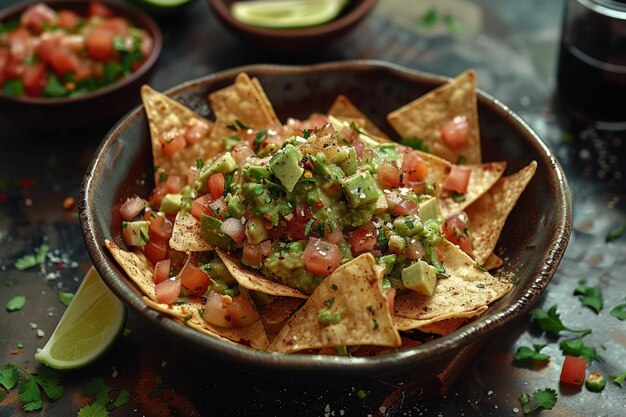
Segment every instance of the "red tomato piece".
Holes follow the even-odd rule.
[[[241,294],[233,298],[231,303],[226,304],[226,308],[235,327],[245,327],[259,320],[261,318],[247,295]]]
[[[171,259],[166,259],[156,263],[154,270],[153,279],[155,284],[158,284],[170,278],[169,276],[171,267]]]
[[[241,166],[245,160],[249,157],[254,155],[254,152],[246,142],[239,142],[233,149],[231,153],[233,157],[237,164]]]
[[[387,291],[386,296],[387,306],[390,312],[393,314],[395,305],[396,288],[391,288]]]
[[[467,229],[469,220],[465,212],[461,211],[449,216],[445,221],[443,229],[447,240],[454,244],[459,246],[463,251],[471,257],[473,257],[473,250],[471,242],[467,233]]]
[[[205,306],[204,307],[203,318],[207,323],[226,328],[230,328],[234,327],[234,324],[230,314],[227,308],[227,304],[225,300],[230,302],[232,298],[216,292],[211,291],[207,294]]]
[[[337,244],[345,240],[345,239],[342,232],[338,226],[333,226],[331,232],[331,228],[327,222],[324,226],[324,239],[328,242]]]
[[[96,0],[91,0],[88,6],[88,15],[91,17],[99,16],[97,17],[112,18],[115,14],[113,10],[107,6]]]
[[[149,205],[154,208],[159,208],[163,199],[167,192],[165,187],[165,183],[157,183],[157,184],[151,193],[148,199]]]
[[[46,37],[41,40],[39,44],[37,52],[38,52],[41,61],[45,63],[50,63],[52,56],[54,52],[59,46],[59,37]]]
[[[58,23],[60,27],[66,29],[70,30],[75,28],[81,20],[79,15],[73,11],[64,9],[58,11]]]
[[[466,194],[471,174],[471,168],[455,165],[453,165],[450,172],[448,176],[443,184],[443,188],[452,191],[454,191],[460,194]]]
[[[170,239],[172,235],[173,229],[173,224],[170,220],[163,216],[155,213],[150,214],[149,222],[150,220],[149,231],[151,236],[153,235],[160,238],[162,240],[166,241]]]
[[[42,30],[44,25],[54,25],[57,21],[57,15],[55,11],[47,5],[43,3],[38,3],[27,8],[21,16],[20,21],[21,25],[36,33],[40,33]]]
[[[348,240],[351,246],[351,250],[353,254],[358,254],[369,251],[373,250],[377,242],[378,231],[374,225],[370,224],[367,224],[362,226],[354,231],[349,233]]]
[[[189,290],[196,291],[202,295],[207,288],[210,283],[210,279],[207,273],[191,263],[187,262],[184,266],[179,275],[182,285]]]
[[[74,72],[79,68],[80,64],[78,56],[73,52],[65,47],[59,46],[51,53],[50,60],[50,64],[55,72],[60,76],[62,76],[68,73]]]
[[[408,259],[415,260],[422,258],[424,256],[425,252],[424,248],[421,242],[417,239],[413,238],[408,240],[407,246],[405,250],[405,255]]]
[[[398,188],[401,182],[400,171],[394,164],[389,162],[385,161],[379,167],[377,175],[377,181],[380,186],[384,189],[389,189]]]
[[[418,205],[415,201],[408,199],[402,199],[391,211],[391,215],[397,216],[406,215],[418,212]]]
[[[158,262],[167,258],[167,247],[166,242],[158,238],[151,236],[149,240],[144,249],[144,253],[147,259],[154,264]]]
[[[165,280],[159,283],[155,287],[155,291],[157,302],[165,304],[172,304],[176,301],[180,294],[181,286],[181,281],[178,277],[174,277]]]
[[[263,255],[259,244],[251,244],[246,241],[243,243],[242,262],[243,264],[253,267],[261,267],[263,260]]]
[[[24,71],[22,76],[24,85],[24,91],[26,95],[31,96],[40,96],[47,82],[47,73],[45,67],[43,63],[39,62],[34,64],[24,66]]]
[[[223,196],[214,200],[209,203],[209,207],[211,211],[213,217],[223,217],[224,214],[227,208],[227,205],[225,200]]]
[[[116,35],[125,36],[128,34],[129,28],[129,24],[127,20],[123,18],[119,17],[113,17],[108,19],[107,19],[101,23],[100,27],[106,29],[110,30],[112,32]]]
[[[7,40],[11,54],[13,60],[14,60],[21,64],[24,59],[32,52],[33,47],[33,42],[31,42],[30,35],[27,29],[23,27],[20,27],[8,34]]]
[[[208,204],[212,201],[212,197],[210,194],[206,194],[197,198],[192,201],[191,210],[191,214],[198,219],[201,219],[203,213],[210,216],[215,217],[215,215],[211,210]]]
[[[326,276],[332,273],[339,265],[343,257],[341,251],[337,245],[317,238],[312,237],[308,242],[301,257],[308,271],[314,274]]]
[[[198,178],[199,178],[199,174],[200,172],[196,165],[190,167],[187,173],[187,185],[189,185],[193,187],[195,187],[195,183]]]
[[[206,121],[197,119],[193,119],[191,123],[187,127],[184,135],[186,140],[188,144],[195,144],[200,140],[205,137],[210,129],[210,125]],[[142,50],[144,57],[148,55]]]
[[[115,33],[109,29],[95,26],[97,27],[91,27],[86,33],[85,39],[87,52],[90,57],[96,60],[103,61],[107,61],[112,56],[114,51],[113,46],[113,40],[115,36]]]
[[[564,360],[560,376],[560,381],[564,383],[579,386],[583,384],[585,377],[587,363],[586,359],[579,357],[571,356],[567,355]]]
[[[5,78],[5,69],[8,63],[10,58],[9,54],[9,50],[4,48],[0,48],[0,86],[4,84]]]
[[[169,175],[166,181],[166,189],[168,193],[173,193],[171,194],[179,193],[182,188],[182,180],[180,176],[176,175]]]
[[[121,205],[120,209],[120,213],[123,219],[127,221],[131,221],[144,210],[145,206],[145,200],[137,196],[129,198]]]
[[[469,140],[469,122],[467,116],[463,115],[460,115],[455,117],[451,120],[444,123],[440,128],[440,133],[443,141],[451,148],[456,148],[467,144]]]
[[[214,173],[209,177],[208,182],[208,187],[210,193],[214,199],[218,199],[224,195],[225,187],[225,178],[223,173]]]
[[[403,181],[409,182],[410,181],[423,181],[429,173],[429,167],[428,163],[421,158],[417,152],[413,151],[408,151],[410,152],[405,153],[403,158],[402,165],[402,170],[404,174]]]
[[[165,156],[171,157],[186,147],[186,142],[183,135],[176,135],[169,141],[163,143],[163,152]]]

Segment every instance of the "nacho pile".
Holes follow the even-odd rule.
[[[211,93],[207,99],[214,119],[209,121],[173,100],[144,85],[142,95],[150,129],[156,183],[151,195],[130,197],[121,207],[123,242],[104,242],[115,260],[145,296],[146,305],[198,331],[227,342],[271,353],[296,354],[377,355],[418,344],[433,337],[449,334],[484,312],[513,286],[487,272],[504,264],[494,251],[507,217],[536,171],[536,162],[506,177],[507,161],[482,161],[478,123],[475,73],[469,71],[387,115],[398,137],[390,137],[345,96],[339,95],[325,114],[320,108],[307,119],[280,121],[258,80],[239,73],[232,85]]]

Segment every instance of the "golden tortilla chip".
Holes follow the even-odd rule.
[[[492,270],[501,267],[504,263],[502,259],[498,256],[493,253],[491,253],[485,262],[483,266],[484,268],[488,270]]]
[[[472,236],[473,253],[477,263],[482,264],[488,259],[496,245],[507,218],[525,188],[534,175],[537,165],[536,161],[532,161],[529,165],[514,174],[502,178],[485,194],[466,209],[469,219],[469,225]]]
[[[399,331],[419,330],[428,333],[443,334],[447,334],[452,332],[468,319],[482,313],[489,308],[486,306],[482,306],[474,310],[460,313],[450,313],[434,318],[422,320],[423,319],[414,319],[398,316],[394,316],[394,322]],[[448,333],[441,333],[445,329],[450,330]],[[453,328],[456,323],[458,323],[457,327]]]
[[[467,167],[471,169],[471,173],[467,190],[463,197],[462,201],[454,201],[453,197],[448,197],[440,199],[440,206],[443,216],[447,217],[450,215],[463,210],[485,193],[495,184],[505,171],[507,164],[506,162],[492,162],[476,165],[468,165]]]
[[[363,120],[363,128],[369,133],[387,142],[391,139],[381,130],[344,95],[338,95],[328,111],[328,115],[334,116],[340,119],[359,120]]]
[[[264,350],[268,347],[269,343],[265,330],[261,321],[259,320],[245,327],[239,328],[222,328],[205,322],[199,311],[205,306],[199,298],[190,298],[188,302],[172,305],[162,304],[144,297],[144,300],[148,306],[164,314],[175,318],[181,321],[186,325],[201,332],[222,340],[230,341],[248,346],[254,349]]]
[[[222,143],[223,138],[233,136],[233,130],[227,126],[235,125],[237,121],[247,127],[254,129],[264,129],[270,126],[279,126],[280,122],[258,81],[251,80],[244,72],[237,76],[234,84],[214,92],[209,95],[210,106],[215,114],[216,121],[211,133],[212,140]]]
[[[125,271],[128,276],[140,289],[144,293],[151,299],[156,301],[155,286],[153,278],[153,267],[144,254],[138,251],[132,252],[121,249],[118,245],[111,241],[105,239],[105,245],[112,255],[118,264]]]
[[[170,247],[175,250],[185,252],[196,252],[213,250],[213,248],[201,235],[200,221],[193,216],[190,212],[186,212],[180,211],[177,215],[174,223],[172,235],[169,241]]]
[[[455,163],[462,155],[469,164],[481,164],[481,153],[477,106],[476,77],[474,70],[469,70],[447,83],[394,111],[387,116],[387,120],[402,138],[420,138],[428,147],[429,152]],[[457,116],[466,116],[469,123],[469,138],[467,144],[456,148],[449,147],[442,139],[440,129],[443,124]]]
[[[372,254],[366,253],[341,266],[323,280],[307,301],[287,322],[268,348],[269,352],[290,353],[308,349],[316,349],[324,347],[331,347],[361,345],[400,346],[401,342],[400,336],[393,324],[393,319],[387,305],[386,297],[382,291],[382,271],[376,267],[376,262]],[[320,323],[320,316],[323,312],[338,318],[327,324]]]
[[[247,268],[239,263],[236,258],[216,247],[216,252],[230,273],[240,285],[247,289],[260,292],[266,294],[283,297],[288,297],[306,299],[307,295],[298,290],[280,283],[270,280],[251,268]]]
[[[437,247],[443,258],[442,263],[450,277],[438,279],[433,295],[429,297],[419,292],[411,291],[396,298],[394,315],[414,319],[425,320],[437,318],[444,318],[461,317],[465,314],[487,305],[501,297],[511,289],[512,283],[498,280],[483,269],[457,246],[444,239]]]
[[[205,123],[211,128],[212,123],[186,107],[169,97],[154,90],[146,85],[142,85],[141,94],[149,125],[153,156],[154,167],[169,175],[178,175],[185,178],[190,167],[195,165],[198,159],[205,160],[215,155],[223,150],[223,145],[221,141],[211,141],[210,136],[210,128],[205,137],[192,144],[188,145],[172,156],[164,155],[162,138],[170,132],[175,137],[175,133],[182,134],[188,126],[198,122]]]

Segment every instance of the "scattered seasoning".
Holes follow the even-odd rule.
[[[26,296],[15,296],[8,301],[5,307],[7,311],[12,312],[17,311],[22,309],[25,304],[26,300]]]

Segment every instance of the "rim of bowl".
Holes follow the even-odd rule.
[[[352,378],[377,374],[395,374],[405,372],[418,364],[425,365],[449,355],[479,340],[527,312],[541,294],[555,273],[565,251],[572,229],[572,209],[569,189],[565,175],[556,157],[548,147],[522,119],[504,104],[482,90],[478,90],[478,101],[508,121],[535,149],[539,157],[547,163],[546,167],[555,183],[560,203],[552,241],[561,242],[549,248],[540,262],[540,272],[524,282],[524,292],[501,311],[485,315],[480,321],[471,322],[459,330],[426,343],[390,354],[366,358],[311,355],[283,355],[257,351],[221,341],[180,324],[147,307],[143,301],[129,290],[132,284],[103,247],[103,238],[110,238],[109,232],[99,230],[96,226],[92,184],[95,171],[111,145],[128,125],[140,118],[145,118],[143,106],[139,106],[122,118],[105,137],[95,154],[81,185],[79,212],[82,232],[92,260],[108,286],[142,315],[166,330],[200,347],[211,350],[210,355],[230,361],[234,366],[251,372],[266,371],[307,374],[327,374],[331,372]],[[259,64],[237,67],[185,82],[164,92],[168,95],[176,95],[191,91],[203,84],[231,80],[240,72],[247,72],[258,76],[311,73],[329,73],[351,69],[361,71],[384,71],[395,77],[407,78],[416,82],[441,84],[451,78],[406,68],[395,64],[374,60],[351,60],[302,66]]]
[[[235,19],[230,10],[230,2],[222,0],[208,0],[209,3],[221,18],[229,23],[231,27],[247,33],[266,37],[285,38],[298,38],[315,37],[320,36],[334,32],[350,26],[366,16],[377,4],[378,0],[362,0],[351,10],[347,13],[342,13],[339,18],[323,24],[309,27],[288,29],[278,29],[266,28],[247,24]]]
[[[52,106],[64,103],[77,103],[97,98],[116,90],[120,90],[132,83],[152,69],[156,63],[160,55],[162,47],[162,34],[158,25],[154,19],[146,13],[134,6],[128,3],[122,3],[112,0],[98,0],[101,2],[113,8],[116,12],[123,11],[124,17],[127,15],[134,16],[130,19],[133,24],[141,23],[145,27],[141,27],[149,32],[154,41],[154,46],[148,58],[139,69],[128,76],[108,86],[96,90],[90,93],[77,97],[67,98],[17,97],[9,97],[0,95],[0,99],[16,102],[47,106]],[[0,11],[0,21],[4,21],[9,16],[20,13],[33,4],[42,3],[49,5],[56,10],[54,6],[62,4],[88,4],[83,0],[29,0]]]

